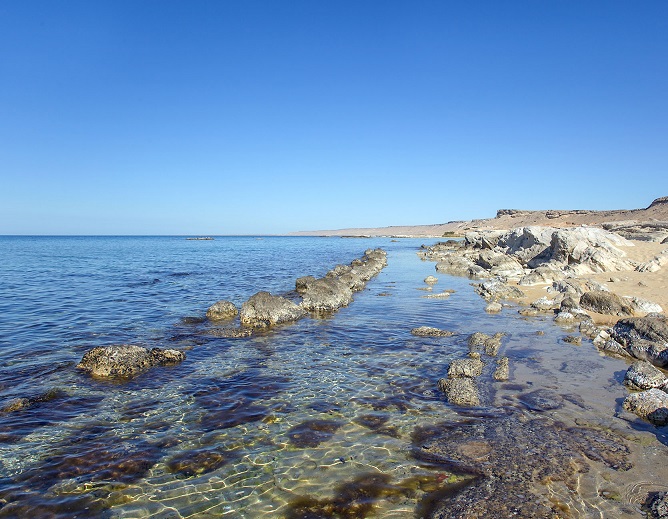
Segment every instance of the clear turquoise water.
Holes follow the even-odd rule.
[[[396,483],[421,477],[439,480],[447,476],[411,457],[411,433],[418,427],[458,418],[459,410],[448,405],[435,387],[451,360],[467,353],[466,336],[474,331],[507,333],[503,347],[513,363],[514,382],[533,388],[546,386],[579,393],[587,402],[586,420],[599,423],[611,421],[625,392],[617,380],[624,363],[599,356],[590,344],[577,348],[559,342],[565,331],[544,320],[525,320],[511,309],[495,316],[484,314],[484,302],[474,294],[467,279],[441,275],[434,290],[455,289],[448,299],[426,299],[423,280],[435,267],[416,258],[417,247],[436,240],[248,237],[226,237],[208,241],[188,241],[181,237],[0,237],[0,406],[20,397],[33,399],[28,409],[0,415],[0,517],[284,517],[304,497],[328,499],[345,483],[379,473]],[[260,289],[279,294],[292,290],[297,276],[322,275],[336,264],[349,262],[375,246],[388,250],[388,265],[348,307],[327,318],[308,319],[242,340],[213,336],[214,326],[202,319],[208,306],[221,298],[240,304]],[[74,369],[84,352],[93,347],[120,343],[184,349],[188,358],[178,366],[154,369],[128,383],[95,381]],[[621,504],[600,499],[596,478],[577,491],[549,489],[582,517],[631,517],[639,513],[633,497],[625,497]],[[375,517],[413,517],[429,487],[373,501]],[[416,338],[409,329],[423,325],[442,327],[461,334],[450,338]],[[520,406],[511,386],[493,397],[507,405]],[[561,419],[582,419],[582,406],[564,407]],[[640,480],[634,476],[616,484],[623,489]],[[651,465],[642,451],[637,462]]]

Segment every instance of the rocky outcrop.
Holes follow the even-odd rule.
[[[239,312],[235,305],[228,301],[223,300],[215,303],[207,310],[206,317],[210,320],[220,320],[231,319],[235,317]]]
[[[626,372],[623,384],[633,390],[641,391],[654,388],[663,389],[668,385],[668,380],[662,371],[647,362],[641,361],[633,363]]]
[[[309,280],[305,288],[301,293],[302,298],[301,307],[308,311],[315,312],[332,312],[351,303],[353,299],[353,292],[349,285],[335,277],[325,277],[325,278]]]
[[[500,278],[494,278],[474,285],[474,290],[484,299],[489,302],[507,299],[520,298],[524,297],[524,292],[515,286],[509,285]]]
[[[445,395],[447,399],[451,404],[459,406],[476,406],[480,405],[480,399],[477,387],[474,379],[470,378],[457,378],[453,379],[440,379],[438,382],[438,387]]]
[[[659,314],[650,314],[644,317],[634,317],[619,320],[609,332],[611,342],[627,354],[640,360],[645,360],[661,368],[668,366],[668,322],[666,316]],[[608,348],[610,346],[607,342],[604,347]]]
[[[661,390],[653,388],[639,393],[633,393],[626,397],[623,403],[623,408],[631,412],[657,426],[668,425],[668,394]]]
[[[602,291],[590,291],[583,294],[580,299],[580,306],[585,309],[602,314],[621,316],[630,316],[634,315],[634,309],[628,301],[614,293]]]
[[[185,354],[177,350],[156,348],[150,349],[134,345],[113,345],[105,347],[96,347],[85,353],[82,359],[76,367],[95,377],[116,378],[132,378],[155,366],[173,365],[179,363],[185,359]]]
[[[264,328],[270,326],[296,321],[305,315],[305,310],[291,301],[281,296],[271,295],[269,292],[261,291],[252,296],[241,306],[240,319],[242,325],[254,328]]]

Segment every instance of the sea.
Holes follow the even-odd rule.
[[[437,273],[433,263],[421,260],[416,252],[438,239],[242,236],[189,241],[182,236],[0,236],[0,517],[98,518],[156,518],[431,517],[457,496],[458,489],[487,480],[517,481],[517,495],[484,495],[487,501],[539,500],[561,510],[559,517],[643,517],[642,505],[649,492],[668,490],[666,433],[627,414],[620,405],[628,391],[621,383],[628,363],[601,355],[586,337],[579,346],[563,340],[578,331],[554,325],[550,316],[525,318],[510,304],[498,315],[488,314],[470,279]],[[307,275],[319,277],[338,264],[348,264],[370,248],[381,248],[388,252],[388,266],[346,307],[330,315],[312,316],[244,338],[229,338],[215,332],[222,324],[206,321],[206,309],[220,299],[240,305],[259,290],[292,297],[296,278]],[[556,428],[587,427],[604,432],[624,462],[613,461],[604,445],[589,446],[584,440],[555,447],[528,433],[509,438],[507,427],[490,427],[474,442],[459,441],[455,449],[480,471],[469,477],[451,463],[440,463],[416,454],[434,432],[495,423],[500,411],[517,417],[515,428],[527,423]],[[467,338],[474,332],[503,333],[500,355],[510,358],[510,381],[481,380],[482,406],[472,409],[450,405],[437,387],[452,361],[468,355]],[[157,367],[129,381],[95,379],[75,368],[85,352],[94,347],[117,344],[178,349],[186,353],[185,361],[176,366]],[[417,337],[410,330],[421,325],[455,331],[452,337]],[[532,472],[508,460],[530,455]],[[575,464],[579,468],[567,478],[560,469]],[[439,279],[431,289],[423,280],[431,274]]]

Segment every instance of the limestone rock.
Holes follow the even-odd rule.
[[[650,314],[644,317],[627,318],[619,320],[611,330],[611,338],[618,343],[631,355],[641,360],[646,360],[658,367],[668,366],[668,323],[665,315],[655,314]]]
[[[509,378],[509,361],[508,357],[502,357],[498,359],[496,368],[493,375],[493,378],[498,381],[507,381]]]
[[[476,406],[480,405],[480,399],[474,378],[462,377],[464,378],[444,379],[438,380],[438,387],[445,395],[447,399],[451,404],[461,406]]]
[[[662,426],[668,424],[668,394],[658,389],[654,388],[646,391],[631,394],[627,396],[623,403],[623,408],[652,423],[658,426]]]
[[[172,365],[185,360],[185,355],[182,351],[157,348],[149,349],[134,345],[113,345],[105,347],[96,347],[85,353],[81,361],[76,367],[97,377],[122,378],[131,378],[155,366],[162,365]]]
[[[213,320],[221,320],[234,318],[238,314],[238,310],[234,304],[228,301],[223,300],[215,303],[208,309],[206,315],[208,319]]]
[[[501,312],[503,307],[500,303],[496,302],[491,302],[485,307],[485,311],[488,313],[497,313]]]
[[[502,299],[520,298],[524,296],[524,294],[519,288],[507,284],[498,278],[493,278],[478,284],[474,285],[474,290],[484,299],[488,301],[494,301]]]
[[[305,315],[304,309],[284,297],[271,295],[269,292],[261,291],[250,297],[247,301],[243,303],[240,314],[240,318],[242,325],[257,328],[270,326],[298,320]]]
[[[466,377],[473,378],[482,375],[483,363],[479,358],[466,358],[464,359],[457,359],[452,361],[448,369],[448,378],[454,378]]]
[[[337,278],[326,278],[310,280],[302,294],[302,301],[301,306],[308,311],[319,312],[331,312],[336,310],[351,303],[353,299],[353,293],[351,288],[345,283]]]
[[[424,280],[425,283],[432,285],[438,282],[438,278],[434,277],[436,276],[429,275],[431,276],[427,276]]]

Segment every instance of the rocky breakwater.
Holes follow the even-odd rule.
[[[387,253],[381,249],[368,249],[362,257],[354,260],[348,265],[337,265],[321,278],[306,276],[298,278],[295,283],[295,292],[284,295],[273,295],[265,291],[258,292],[243,303],[239,312],[239,326],[224,327],[213,330],[215,335],[230,337],[243,337],[251,335],[253,331],[296,321],[308,315],[315,315],[334,312],[352,302],[353,293],[364,289],[368,281],[379,273],[387,264]],[[207,315],[210,321],[229,320],[233,325],[237,312],[233,304],[227,301],[219,301],[209,308]],[[222,314],[217,309],[223,309]]]

